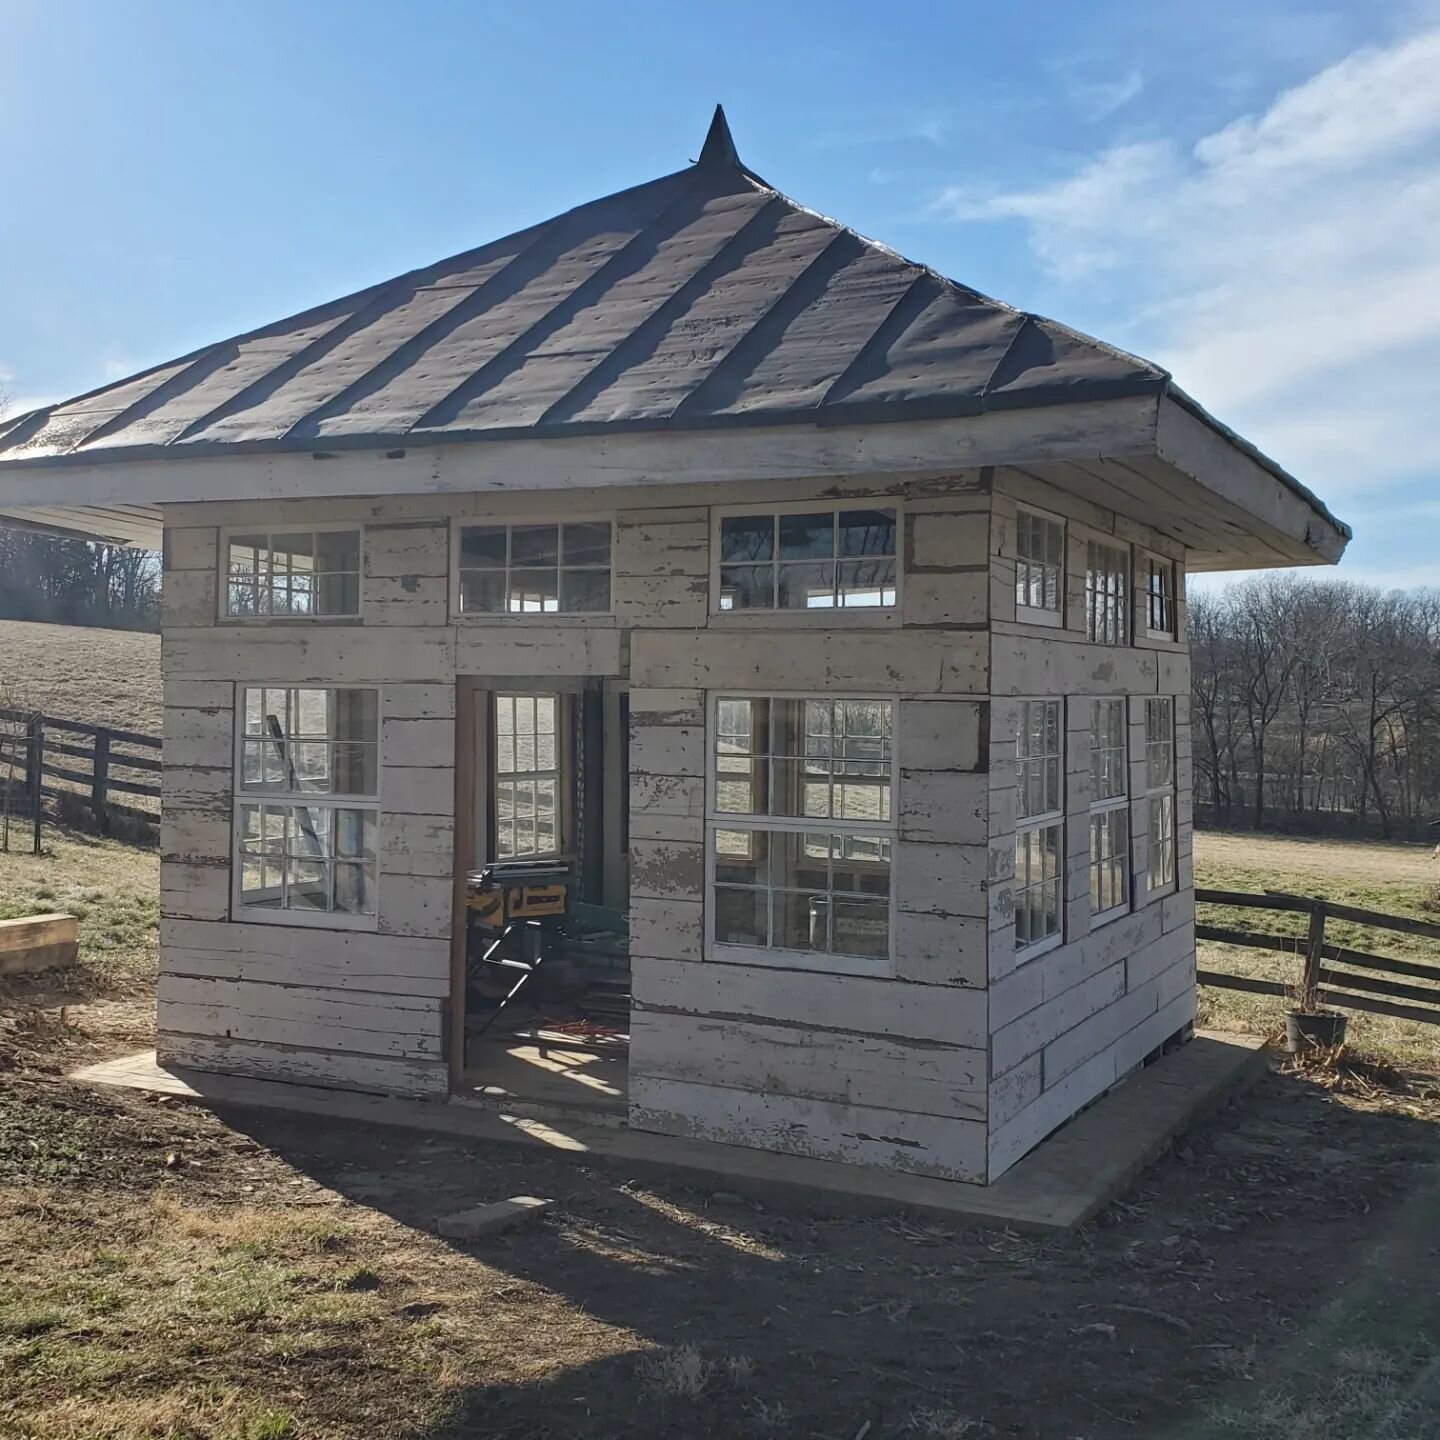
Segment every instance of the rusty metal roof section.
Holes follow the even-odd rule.
[[[684,170],[581,206],[547,222],[0,426],[0,464],[68,464],[253,452],[309,452],[667,428],[690,430],[757,424],[849,424],[964,416],[1002,409],[1163,393],[1170,377],[1163,370],[1052,322],[987,299],[788,199],[742,165],[719,108],[698,161]]]

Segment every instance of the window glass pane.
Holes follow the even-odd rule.
[[[838,517],[838,554],[843,557],[862,556],[894,556],[896,552],[896,515],[894,510],[873,510],[841,511]]]
[[[834,557],[836,515],[829,511],[812,514],[781,514],[778,521],[779,535],[779,559],[786,560],[830,559]]]
[[[775,516],[766,515],[724,517],[721,522],[721,547],[720,558],[722,562],[751,562],[774,560]]]
[[[337,738],[374,741],[378,739],[378,691],[371,689],[346,689],[334,691],[335,718],[334,731]]]
[[[335,910],[340,913],[355,914],[371,914],[375,913],[374,887],[369,870],[363,865],[340,862],[334,866],[335,896]]]
[[[716,883],[713,890],[714,938],[718,943],[762,947],[769,946],[768,915],[770,895],[767,889],[739,889]]]
[[[811,832],[775,831],[770,834],[771,883],[774,888],[824,891],[828,889],[830,838],[828,834]]]
[[[316,537],[315,558],[315,568],[321,572],[358,571],[360,558],[360,536],[358,530],[321,531]]]
[[[725,610],[738,610],[755,608],[774,609],[776,576],[774,565],[722,565],[720,575],[720,609]]]
[[[460,563],[463,568],[502,568],[506,565],[507,553],[508,526],[475,526],[462,528],[460,539]]]
[[[483,571],[461,571],[460,576],[460,606],[462,613],[503,613],[506,606],[507,585],[503,570]]]
[[[563,570],[560,577],[560,609],[567,613],[583,613],[606,612],[611,608],[611,578],[608,570]]]
[[[840,605],[849,608],[893,606],[896,602],[896,561],[892,558],[840,562],[837,568],[837,583]]]
[[[611,526],[607,521],[594,523],[570,524],[562,526],[562,548],[561,563],[567,566],[609,566],[611,551]]]
[[[835,566],[833,562],[780,565],[778,570],[777,607],[781,609],[803,609],[832,608],[835,603]]]
[[[559,609],[558,584],[558,572],[554,570],[511,570],[509,576],[508,610],[513,613],[553,613]]]
[[[769,870],[769,832],[757,830],[735,830],[724,829],[714,831],[715,865],[716,884],[755,886],[767,886]]]
[[[558,527],[554,525],[536,526],[513,526],[510,531],[511,567],[528,567],[553,566],[558,563]]]
[[[330,907],[330,890],[329,867],[322,861],[291,858],[286,863],[286,909],[305,911],[328,911]]]
[[[359,612],[359,576],[354,573],[342,574],[325,574],[318,578],[314,595],[314,611],[322,615],[352,615]]]
[[[885,958],[889,952],[889,908],[885,903],[860,901],[846,897],[833,897],[832,902],[832,953],[865,957]]]
[[[775,946],[794,951],[826,951],[829,947],[829,899],[822,890],[809,893],[775,891],[772,900],[772,920]]]

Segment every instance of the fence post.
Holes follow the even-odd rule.
[[[33,826],[32,850],[35,855],[40,856],[42,849],[44,748],[44,716],[37,713],[29,721],[30,743],[27,759],[33,767],[33,787],[31,791]]]
[[[1318,991],[1323,954],[1326,919],[1326,905],[1323,900],[1315,899],[1311,910],[1302,988],[1302,1007],[1308,1009],[1318,1005]]]
[[[109,834],[109,821],[107,801],[108,787],[108,774],[110,759],[111,736],[109,730],[99,730],[95,736],[94,747],[91,798],[91,808],[97,827],[102,834]]]

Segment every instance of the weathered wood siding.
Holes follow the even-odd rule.
[[[1071,1116],[1139,1065],[1147,1055],[1194,1020],[1195,965],[1189,677],[1183,598],[1184,550],[1177,543],[1032,475],[1006,469],[996,476],[991,535],[992,701],[990,714],[989,997],[989,1179],[994,1179]],[[1065,729],[1063,941],[1027,959],[1014,945],[1015,738],[1019,700],[1025,698],[1060,698]],[[1089,873],[1090,702],[1104,695],[1128,699],[1132,910],[1092,928]],[[1151,552],[1177,561],[1177,635],[1172,640],[1150,637],[1141,624],[1125,646],[1098,645],[1086,639],[1085,572],[1088,540],[1130,547],[1132,558]],[[1177,884],[1152,895],[1147,888],[1144,700],[1149,696],[1171,696],[1175,709]],[[1016,622],[1014,525],[1017,509],[1027,506],[1065,519],[1067,591],[1060,628]],[[1141,620],[1145,596],[1135,587],[1132,620]]]
[[[455,688],[458,675],[516,684],[602,676],[631,688],[631,896],[637,964],[678,959],[703,970],[676,1008],[702,1019],[732,1011],[757,1015],[750,1067],[720,1050],[706,1079],[647,1023],[637,1023],[635,1121],[666,1129],[708,1124],[694,1089],[738,1089],[854,1111],[791,1148],[860,1155],[849,1135],[873,1132],[877,1111],[902,1116],[907,1057],[919,1056],[913,1111],[940,1123],[936,1137],[902,1144],[938,1173],[983,1174],[985,913],[976,884],[985,862],[987,792],[981,768],[989,658],[984,614],[989,504],[977,471],[913,484],[795,481],[718,487],[659,485],[622,495],[611,489],[544,497],[455,495],[170,506],[167,517],[163,659],[167,702],[160,1049],[169,1059],[302,1080],[437,1095],[447,1090],[446,1032],[455,859]],[[799,1054],[807,992],[836,976],[724,967],[726,1000],[713,999],[703,958],[705,695],[728,688],[896,694],[902,755],[896,964],[887,980],[833,994],[832,1040]],[[232,764],[236,684],[377,684],[382,694],[379,916],[373,932],[231,920]],[[904,612],[887,619],[710,615],[712,507],[818,497],[889,492],[907,504]],[[486,619],[451,615],[451,525],[456,519],[557,520],[585,514],[614,520],[613,612],[605,616]],[[223,528],[348,523],[363,526],[361,615],[353,621],[234,623],[219,619],[219,549]],[[964,995],[965,1020],[940,1039],[919,1033],[928,987]],[[854,1032],[868,1058],[854,1076],[820,1077],[846,1054],[834,1037]],[[790,1017],[766,1070],[760,1058],[777,1035],[766,1010]],[[784,1003],[783,986],[796,986],[800,1007]]]

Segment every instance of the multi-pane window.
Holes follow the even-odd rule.
[[[603,613],[611,610],[611,570],[612,526],[607,520],[549,524],[471,525],[460,527],[458,542],[458,609],[461,614],[538,614]]]
[[[1092,915],[1104,915],[1127,908],[1129,901],[1129,825],[1126,699],[1107,698],[1094,700],[1090,734],[1091,772],[1090,842],[1090,886]]]
[[[560,696],[553,694],[501,694],[493,697],[494,740],[493,793],[494,836],[493,857],[499,860],[556,855],[562,850],[561,832],[562,788],[561,779]]]
[[[1092,541],[1087,543],[1086,593],[1086,626],[1088,638],[1093,642],[1121,646],[1127,642],[1129,599],[1129,553],[1127,549]]]
[[[724,516],[719,529],[718,603],[720,611],[894,607],[897,593],[897,511],[889,508],[871,509],[836,509]]]
[[[1147,698],[1145,706],[1147,817],[1148,827],[1147,885],[1150,893],[1172,887],[1176,879],[1174,701],[1168,698]]]
[[[712,938],[717,945],[772,951],[809,952],[882,959],[890,954],[891,865],[895,831],[893,812],[893,704],[885,700],[720,696],[715,699],[708,824],[712,870]]]
[[[1063,865],[1063,767],[1061,702],[1057,700],[1033,700],[1020,702],[1016,741],[1017,813],[1015,864],[1015,915],[1017,948],[1027,947],[1060,936]]]
[[[1176,571],[1174,562],[1150,556],[1146,562],[1145,598],[1147,630],[1152,635],[1173,637],[1175,633]]]
[[[1016,603],[1018,608],[1055,617],[1053,623],[1058,623],[1062,605],[1064,562],[1065,528],[1062,522],[1021,509],[1016,520]]]
[[[235,797],[237,866],[236,901],[247,919],[281,913],[293,917],[371,917],[375,916],[379,787],[378,723],[379,693],[374,689],[242,686]]]
[[[354,616],[359,610],[361,540],[359,528],[235,533],[225,538],[225,613],[228,618]]]

